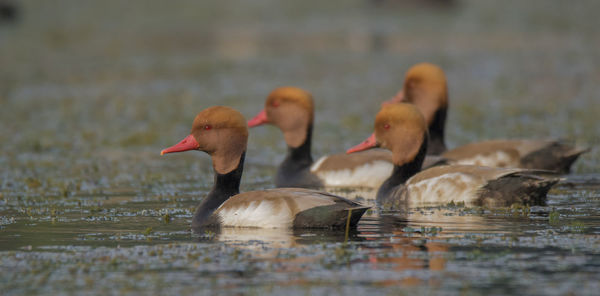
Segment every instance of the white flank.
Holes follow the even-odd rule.
[[[518,167],[519,165],[518,160],[513,158],[507,153],[501,150],[494,153],[488,154],[478,154],[473,157],[469,158],[455,160],[454,163],[462,165],[473,165],[493,167]]]
[[[350,187],[369,187],[378,188],[391,174],[394,166],[389,162],[380,160],[371,162],[353,169],[349,169],[324,171],[314,172],[318,168],[324,159],[323,157],[311,167],[311,171],[317,175],[325,184],[325,186]]]
[[[274,201],[254,201],[246,207],[226,208],[221,207],[217,211],[223,226],[232,227],[248,227],[271,228],[288,228],[292,226],[293,218],[291,211],[288,206],[278,207],[279,211],[274,211]]]
[[[409,206],[414,206],[426,204],[446,204],[452,201],[457,202],[464,202],[468,204],[472,203],[477,197],[476,193],[478,188],[483,185],[484,180],[476,176],[473,176],[462,173],[449,173],[433,178],[428,179],[412,184],[410,178],[407,182],[408,198]]]

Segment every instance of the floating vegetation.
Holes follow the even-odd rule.
[[[583,233],[586,231],[586,227],[584,223],[580,221],[573,221],[566,227],[570,232],[575,233]]]
[[[153,232],[153,228],[151,227],[149,227],[145,229],[142,233],[147,236],[151,234]]]
[[[554,210],[552,210],[549,214],[548,216],[548,220],[551,225],[556,225],[559,223],[560,215],[558,211]]]
[[[169,213],[165,213],[164,215],[163,213],[162,220],[164,223],[168,223],[171,222],[172,217],[171,216]]]

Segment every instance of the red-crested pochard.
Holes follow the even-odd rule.
[[[264,110],[247,122],[248,126],[253,127],[267,123],[275,125],[282,131],[288,147],[287,156],[278,168],[274,184],[278,187],[294,187],[317,188],[332,186],[339,187],[367,187],[378,188],[384,180],[388,178],[392,171],[391,152],[382,149],[378,149],[350,155],[343,153],[322,157],[314,163],[311,153],[311,146],[314,112],[313,96],[305,90],[295,87],[281,87],[271,91],[266,100]]]
[[[422,163],[427,151],[428,141],[428,131],[426,121],[415,105],[405,103],[385,104],[375,118],[375,133],[362,143],[348,150],[348,154],[379,146],[391,150],[393,155],[394,171],[377,192],[377,201],[387,207],[396,207],[426,204],[445,204],[453,201],[473,205],[496,206],[507,206],[514,203],[535,204],[544,203],[548,190],[560,179],[544,177],[549,171],[485,167],[468,165],[448,165],[433,167],[420,172]]]
[[[558,140],[491,140],[472,143],[450,150],[445,149],[444,132],[448,102],[448,93],[445,73],[441,68],[429,63],[421,63],[410,68],[406,74],[403,88],[390,102],[406,102],[415,104],[424,116],[429,127],[430,143],[427,153],[429,155],[440,155],[453,164],[465,164],[498,167],[514,167],[534,169],[550,170],[562,173],[568,173],[572,164],[580,155],[588,150],[574,147],[568,143]]]
[[[225,227],[296,228],[328,228],[345,227],[350,213],[350,226],[355,227],[363,214],[368,208],[347,199],[324,192],[297,188],[283,188],[239,193],[239,189],[247,143],[248,133],[246,121],[241,113],[229,107],[215,106],[203,110],[195,117],[190,135],[177,144],[161,151],[161,155],[168,153],[196,150],[204,151],[211,156],[215,175],[213,188],[197,208],[192,221],[192,228],[220,226]]]

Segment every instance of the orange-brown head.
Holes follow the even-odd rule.
[[[199,150],[208,153],[213,158],[213,166],[217,172],[222,174],[227,173],[237,168],[242,154],[246,149],[248,135],[248,131],[246,121],[242,114],[236,110],[229,107],[219,106],[214,106],[201,111],[194,119],[190,135],[177,144],[161,151],[161,155],[168,153],[179,152],[190,150]]]
[[[364,142],[346,151],[350,153],[365,150],[370,148],[379,147],[385,148],[391,150],[393,155],[393,163],[396,165],[402,165],[411,162],[416,158],[423,143],[427,138],[427,126],[424,117],[414,105],[405,103],[400,103],[396,104],[389,104],[382,107],[375,119],[374,134]]]
[[[247,122],[248,126],[252,127],[268,123],[277,126],[283,133],[287,144],[291,147],[298,147],[306,140],[307,130],[313,122],[314,116],[314,105],[312,95],[308,92],[302,89],[295,87],[280,87],[273,90],[267,97],[264,110]]]
[[[401,102],[406,102],[415,104],[424,115],[428,124],[431,125],[436,113],[440,109],[446,109],[448,106],[448,95],[447,84],[445,74],[441,68],[431,63],[419,63],[410,68],[406,74],[402,89],[391,99],[382,103],[382,105]]]
[[[433,120],[438,109],[446,109],[448,106],[448,96],[447,83],[445,74],[441,68],[431,63],[420,63],[410,68],[406,74],[403,89],[404,96],[403,101],[415,104],[423,114],[429,126]]]

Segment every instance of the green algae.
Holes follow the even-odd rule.
[[[548,216],[548,220],[551,225],[555,225],[559,223],[560,215],[560,213],[554,210],[550,212]]]

